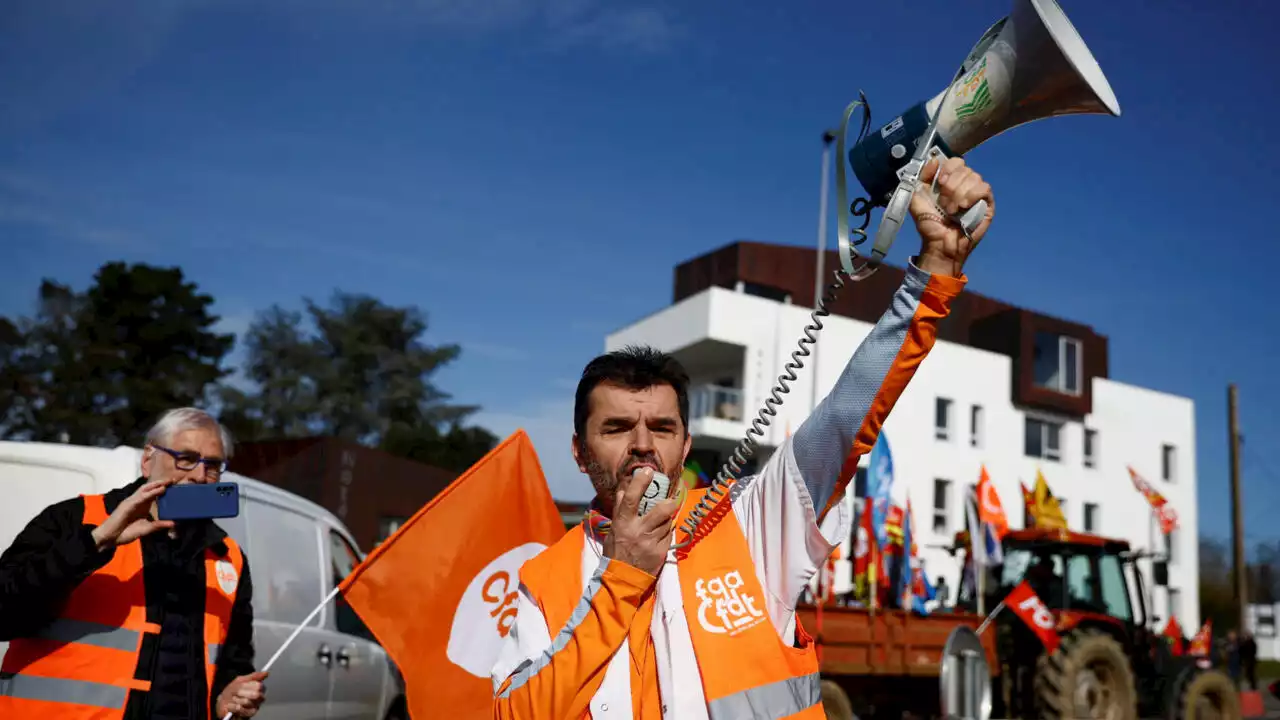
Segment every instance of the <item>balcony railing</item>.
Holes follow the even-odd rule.
[[[714,418],[732,421],[743,421],[743,391],[739,388],[711,385],[698,385],[690,387],[690,419]]]

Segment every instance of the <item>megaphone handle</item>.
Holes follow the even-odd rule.
[[[973,206],[964,212],[952,217],[965,231],[966,235],[972,235],[976,230],[986,216],[988,205],[985,200],[980,200]]]

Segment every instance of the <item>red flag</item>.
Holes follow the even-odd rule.
[[[1177,513],[1167,500],[1131,467],[1127,468],[1134,486],[1148,501],[1159,520],[1162,532],[1167,535],[1178,527],[1178,520]]]
[[[1209,618],[1191,640],[1188,654],[1192,656],[1201,657],[1207,657],[1210,653],[1212,633],[1212,622]]]
[[[1172,654],[1176,656],[1181,656],[1184,650],[1183,645],[1184,639],[1182,630],[1176,618],[1171,617],[1164,628],[1163,634],[1170,642]]]
[[[340,585],[341,592],[401,670],[405,681],[410,714],[417,718],[437,717],[443,710],[451,718],[491,718],[492,708],[491,668],[515,618],[519,570],[523,563],[562,536],[565,530],[530,441],[523,431],[517,431],[452,483],[369,555]]]
[[[1056,630],[1056,622],[1052,612],[1048,609],[1026,581],[1023,581],[1010,592],[1003,602],[1037,635],[1044,645],[1048,653],[1054,652],[1058,647],[1060,640]]]

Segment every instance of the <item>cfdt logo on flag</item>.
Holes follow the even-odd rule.
[[[530,542],[509,550],[491,562],[472,578],[455,609],[446,655],[450,661],[474,676],[488,679],[496,657],[515,620],[519,593],[519,570],[524,563],[547,547],[542,543]]]

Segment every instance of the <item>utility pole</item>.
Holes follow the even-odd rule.
[[[1238,620],[1238,631],[1242,633],[1246,631],[1248,598],[1247,591],[1247,569],[1245,557],[1240,468],[1240,435],[1238,425],[1238,395],[1235,383],[1228,385],[1230,476],[1232,512],[1234,592],[1237,604]]]
[[[824,266],[827,238],[827,224],[830,170],[831,146],[837,136],[836,130],[826,130],[822,137],[823,145],[820,188],[820,202],[816,259],[814,309],[820,308],[826,284],[824,277]],[[819,401],[818,349],[815,345],[810,362],[809,372],[812,379],[811,406],[810,413],[814,412]]]

